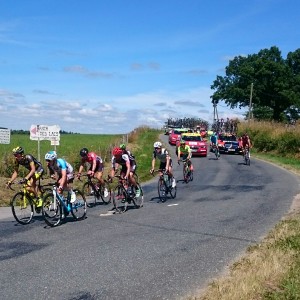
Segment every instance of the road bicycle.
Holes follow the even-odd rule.
[[[124,179],[122,175],[115,175],[115,176],[118,180],[117,185],[112,189],[113,209],[115,212],[122,213],[127,211],[128,207],[128,205],[132,204],[136,208],[140,208],[143,206],[144,196],[143,191],[141,185],[137,182],[136,182],[139,193],[136,192],[136,188],[125,180]]]
[[[193,170],[191,168],[191,163],[188,162],[191,162],[185,159],[183,160],[178,161],[178,164],[180,164],[180,161],[183,162],[183,174],[184,182],[188,183],[189,181],[193,181]]]
[[[58,184],[57,182],[53,184],[52,192],[45,194],[43,198],[43,202],[42,211],[43,217],[47,225],[54,227],[60,225],[63,219],[71,213],[73,217],[76,221],[84,219],[86,215],[87,206],[85,197],[83,193],[77,189],[72,190],[74,191],[76,197],[75,201],[71,201],[71,192],[67,190],[67,195],[65,195],[58,193]]]
[[[96,205],[97,205],[97,201],[101,200],[104,204],[107,204],[111,202],[111,189],[110,185],[108,181],[104,179],[104,184],[99,185],[98,179],[95,178],[88,174],[82,175],[87,177],[87,181],[83,184],[82,191],[86,199],[87,205],[90,208]]]
[[[32,186],[27,182],[23,182],[25,181],[21,180],[16,184],[23,184],[22,189],[13,196],[10,202],[11,210],[12,208],[12,213],[14,217],[17,222],[23,225],[29,224],[32,220],[34,215],[34,211],[37,213],[41,213],[42,209],[41,207],[37,207],[38,203],[38,199],[36,197],[34,193],[28,190]],[[51,190],[49,185],[41,185],[41,178],[39,178],[37,182],[39,192],[41,193],[41,196],[50,190]],[[9,188],[13,190],[10,185]]]
[[[250,150],[247,146],[244,151],[244,159],[245,165],[251,166],[250,165]]]
[[[177,192],[177,188],[175,184],[174,188],[172,185],[174,177],[170,177],[167,171],[166,170],[158,169],[159,170],[154,170],[153,175],[155,172],[159,172],[160,174],[158,181],[158,195],[161,202],[165,202],[167,200],[168,196],[169,193],[171,197],[171,198],[175,199]]]
[[[215,155],[217,160],[219,159],[220,155],[219,149],[217,145],[214,145],[213,147],[213,151]]]

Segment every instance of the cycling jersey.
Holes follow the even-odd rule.
[[[248,145],[249,147],[250,145],[250,139],[248,135],[246,136],[242,136],[241,140],[242,138],[242,144],[244,148]]]
[[[165,148],[162,148],[160,153],[157,153],[154,149],[153,153],[153,157],[154,159],[158,158],[160,161],[165,163],[167,159],[168,156],[170,156],[168,152]]]
[[[19,167],[19,165],[21,165],[23,166],[30,171],[31,171],[31,166],[29,165],[33,162],[36,169],[36,173],[42,174],[44,170],[42,165],[36,158],[29,154],[22,156],[22,158],[16,159],[15,162],[15,169],[18,169]]]
[[[97,164],[98,164],[103,162],[101,158],[102,157],[99,157],[96,153],[92,152],[88,152],[87,156],[86,156],[82,158],[83,163],[86,162],[90,163],[91,165],[95,159]]]
[[[164,169],[166,168],[167,158],[168,157],[170,157],[169,166],[172,167],[172,160],[168,152],[165,148],[162,148],[160,153],[157,153],[154,149],[153,154],[153,159],[154,159],[158,158],[160,161],[159,169]]]
[[[210,140],[212,144],[216,144],[217,146],[218,140],[218,135],[212,135],[210,139]]]
[[[188,145],[181,146],[181,144],[178,148],[178,153],[179,157],[181,153],[182,154],[188,156],[191,152],[190,146]]]
[[[122,166],[121,172],[125,172],[126,174],[127,168],[126,163],[129,162],[130,166],[130,171],[133,172],[135,171],[137,166],[134,157],[125,153],[123,153],[122,156],[118,157],[112,156],[112,160],[111,161],[113,170],[114,168],[115,170],[117,164]]]
[[[96,166],[94,170],[94,172],[102,172],[104,168],[102,158],[99,156],[94,152],[88,152],[87,156],[83,157],[82,158],[82,165],[87,162],[88,163],[90,164],[90,169],[88,170],[92,170],[93,166],[93,162],[95,159],[96,163]]]
[[[69,180],[73,178],[74,176],[73,171],[73,167],[67,162],[63,159],[62,158],[58,158],[53,166],[48,165],[49,171],[50,171],[50,175],[57,173],[60,179],[62,176],[62,170],[66,170],[67,178]]]

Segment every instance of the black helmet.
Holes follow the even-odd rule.
[[[23,154],[24,153],[24,149],[22,147],[18,146],[19,147],[14,148],[12,151],[14,155],[17,154]]]
[[[80,151],[80,156],[83,157],[87,156],[88,152],[88,149],[86,148],[82,148]]]

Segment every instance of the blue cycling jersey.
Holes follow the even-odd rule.
[[[216,135],[212,135],[210,139],[211,143],[216,144],[217,144],[218,138],[218,136]]]

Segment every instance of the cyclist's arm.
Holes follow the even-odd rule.
[[[30,171],[25,178],[28,180],[33,176],[36,170],[36,169],[35,165],[33,161],[30,162],[30,166],[31,170]]]
[[[154,170],[155,168],[155,163],[156,159],[154,158],[153,157],[151,165],[151,169]]]
[[[16,178],[17,178],[18,174],[18,170],[15,169],[12,175],[10,181],[9,179],[9,183],[13,183]]]
[[[61,179],[59,181],[60,187],[64,188],[66,186],[67,182],[67,173],[66,169],[62,169],[61,172]]]
[[[91,172],[93,173],[92,176],[94,174],[96,167],[97,163],[96,159],[93,159],[92,165],[91,168]]]
[[[192,156],[192,152],[190,148],[189,150],[188,153],[188,155],[187,159],[190,160]]]
[[[180,147],[178,147],[178,162],[180,159],[181,152]]]
[[[170,166],[170,157],[167,153],[166,158],[166,170],[169,170]]]
[[[126,161],[126,172],[125,176],[128,180],[129,177],[131,165],[130,167],[130,161],[128,161],[130,160]]]

